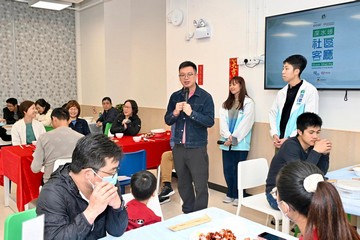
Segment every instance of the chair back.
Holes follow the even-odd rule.
[[[66,165],[64,164],[72,162],[72,159],[70,158],[66,158],[62,159],[57,159],[54,164],[53,171],[54,172],[62,165]]]
[[[32,219],[36,217],[36,208],[34,208],[21,212],[15,213],[11,215],[8,216],[5,221],[4,230],[4,240],[21,240],[22,238],[22,223],[25,221]]]
[[[151,209],[157,216],[161,217],[161,221],[163,221],[163,215],[159,200],[159,199],[156,193],[155,195],[150,198],[147,204],[147,207]],[[122,196],[126,204],[133,199],[134,199],[134,197],[131,192],[126,194],[123,194]]]
[[[46,133],[47,132],[48,132],[54,129],[54,127],[50,126],[45,126]]]
[[[239,199],[242,199],[243,195],[243,189],[246,189],[261,186],[265,184],[269,168],[267,160],[264,158],[257,158],[259,159],[254,159],[250,160],[242,161],[238,163],[238,181]]]
[[[144,150],[140,150],[140,151],[124,153],[124,155],[120,162],[118,169],[118,175],[121,176],[126,176],[130,177],[135,173],[144,170],[146,170],[146,151]]]
[[[104,131],[104,135],[108,136],[110,130],[112,126],[112,123],[106,123],[105,130]]]

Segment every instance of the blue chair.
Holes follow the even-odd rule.
[[[118,167],[118,176],[126,176],[131,178],[132,175],[137,172],[144,170],[146,170],[146,151],[144,150],[140,150],[140,151],[124,153],[124,155],[120,162],[119,166]],[[121,192],[125,194],[125,186],[126,186],[130,184],[130,179],[126,180],[119,181],[121,188]]]

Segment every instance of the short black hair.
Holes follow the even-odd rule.
[[[187,67],[192,67],[194,70],[196,74],[197,72],[197,67],[193,62],[189,61],[186,61],[182,62],[179,66],[179,71],[184,68]]]
[[[44,108],[44,112],[41,114],[45,115],[49,110],[51,106],[45,99],[42,98],[37,100],[36,99],[35,106],[38,105]]]
[[[287,63],[293,66],[294,70],[297,69],[299,69],[299,78],[301,74],[306,67],[307,64],[307,60],[304,56],[297,54],[287,57],[283,62],[283,64]]]
[[[102,102],[106,101],[106,100],[110,102],[112,105],[112,101],[110,97],[104,97],[102,100]]]
[[[138,106],[135,100],[129,99],[125,101],[124,104],[125,105],[128,101],[131,105],[132,109],[132,115],[137,115],[138,111]]]
[[[70,118],[70,117],[69,113],[67,109],[60,107],[62,108],[55,108],[52,112],[51,114],[51,118],[55,117],[60,120],[67,120],[67,122]]]
[[[139,201],[143,201],[149,199],[155,191],[156,189],[156,180],[155,176],[151,172],[144,170],[145,171],[140,171],[132,175],[131,180],[130,187],[131,185],[131,191],[135,199]]]
[[[97,170],[105,166],[106,162],[105,161],[106,158],[113,158],[113,162],[117,162],[121,159],[122,155],[122,149],[106,136],[103,134],[90,134],[81,138],[77,143],[72,155],[72,162],[70,165],[71,172],[78,173],[83,169],[90,168]]]
[[[18,102],[16,98],[8,98],[6,101],[6,103],[9,103],[15,106],[16,104],[17,106]]]
[[[322,124],[322,120],[317,114],[310,112],[305,112],[298,116],[297,121],[297,129],[303,132],[309,127],[320,127],[321,129]]]

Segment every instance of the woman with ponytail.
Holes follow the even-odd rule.
[[[298,161],[290,163],[282,168],[278,174],[276,183],[277,189],[277,196],[278,206],[285,216],[297,224],[302,234],[299,240],[360,240],[359,236],[355,229],[350,225],[344,211],[340,197],[336,189],[331,183],[324,181],[323,173],[318,167],[310,163],[302,161]]]

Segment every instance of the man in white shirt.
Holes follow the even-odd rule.
[[[318,113],[319,97],[317,89],[311,84],[305,80],[300,78],[302,71],[306,68],[307,62],[306,58],[301,55],[291,55],[283,61],[282,79],[288,84],[278,92],[269,113],[270,133],[273,139],[273,143],[276,149],[279,149],[284,142],[290,137],[296,136],[297,134],[296,120],[299,115],[305,112],[309,112]]]
[[[42,134],[38,139],[36,145],[36,149],[33,155],[34,159],[31,165],[31,168],[34,173],[40,172],[41,168],[44,167],[44,173],[43,180],[45,184],[50,177],[50,176],[53,171],[54,164],[57,159],[66,158],[71,158],[74,149],[78,140],[83,137],[83,135],[69,128],[69,113],[66,109],[62,108],[57,108],[53,110],[51,115],[52,125],[55,129],[46,133]]]

